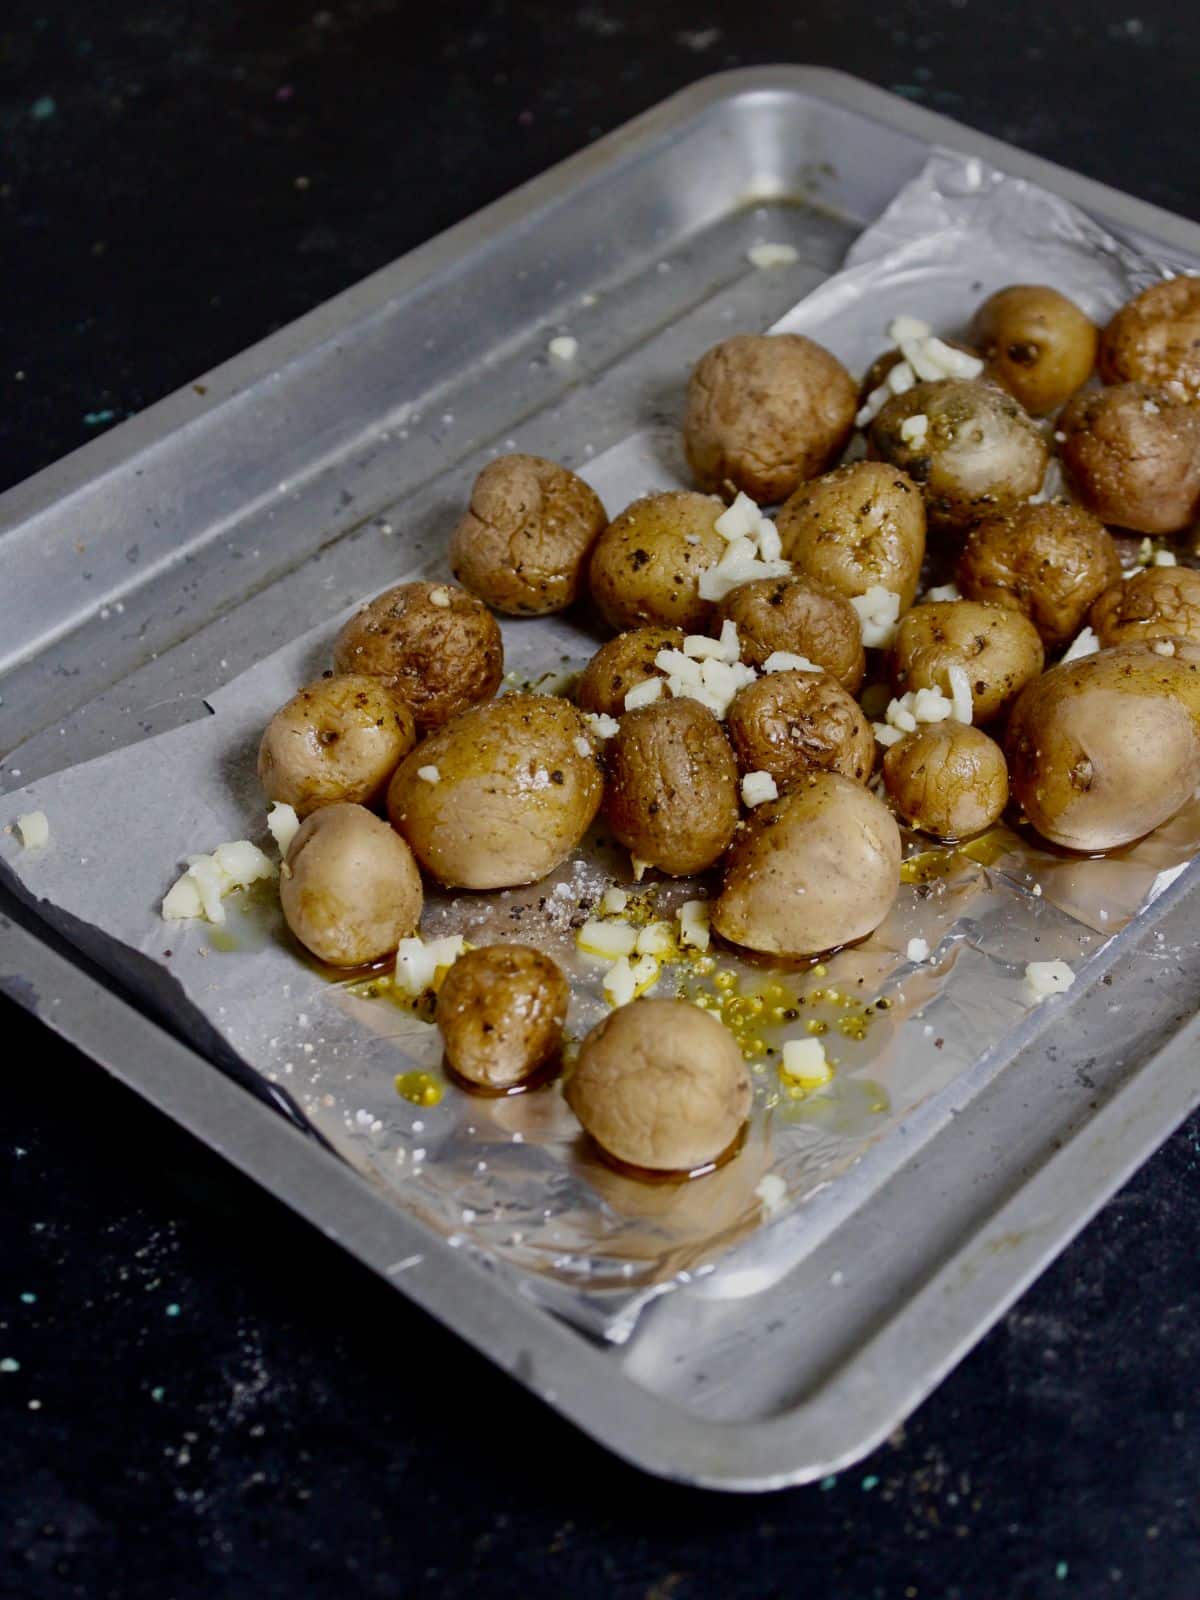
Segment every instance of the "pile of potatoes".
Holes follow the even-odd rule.
[[[385,961],[419,925],[424,882],[478,892],[538,882],[573,853],[598,815],[641,873],[713,874],[712,929],[730,945],[784,959],[813,957],[869,935],[887,915],[899,891],[903,825],[956,843],[993,825],[1012,803],[1051,844],[1085,853],[1134,842],[1176,812],[1200,785],[1200,573],[1161,554],[1131,576],[1129,534],[1183,534],[1200,515],[1200,280],[1175,279],[1147,289],[1100,330],[1068,298],[1046,286],[1009,286],[981,305],[963,344],[948,340],[949,376],[894,381],[901,349],[883,353],[860,387],[831,353],[801,335],[734,336],[701,357],[689,385],[684,441],[696,488],[646,495],[610,519],[594,491],[569,469],[528,455],[501,456],[482,471],[448,547],[455,583],[403,582],[365,605],[338,634],[331,673],[302,689],[269,723],[258,766],[265,793],[304,818],[284,860],[281,897],[290,930],[320,960],[346,970]],[[610,1157],[658,1172],[704,1168],[735,1145],[750,1105],[749,1079],[735,1043],[713,1018],[678,1001],[639,1000],[616,1011],[584,1040],[566,1098]],[[569,989],[557,964],[529,946],[495,945],[461,956],[441,987],[437,1010],[450,1069],[467,1084],[500,1092],[552,1070],[562,1043]],[[587,603],[613,634],[579,675],[573,697],[498,692],[504,668],[497,612],[528,618]],[[778,507],[757,556],[766,572],[721,592],[711,582],[730,545],[716,524],[738,495]],[[729,660],[734,641],[739,686],[726,697],[680,688],[679,661]],[[862,697],[879,713],[885,701],[939,710],[873,728]],[[1056,452],[1072,498],[1037,499]],[[866,457],[836,466],[856,428],[865,429]],[[928,593],[930,570],[957,583]]]

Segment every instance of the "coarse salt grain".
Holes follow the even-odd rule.
[[[452,602],[449,590],[443,586],[439,586],[431,591],[429,595],[430,603],[439,608],[449,608]]]
[[[417,769],[417,777],[428,784],[436,785],[442,780],[439,768],[435,765],[426,765]]]

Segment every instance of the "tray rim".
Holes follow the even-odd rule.
[[[808,1481],[864,1455],[919,1403],[1200,1100],[1187,1068],[1200,1040],[1200,1017],[1188,1022],[959,1252],[812,1396],[768,1421],[731,1423],[702,1420],[615,1370],[611,1356],[462,1253],[450,1251],[349,1167],[217,1071],[201,1056],[0,909],[0,990],[384,1277],[607,1448],[642,1470],[708,1488],[755,1491]],[[785,65],[736,70],[702,79],[204,375],[206,406],[218,405],[299,352],[336,336],[340,327],[414,287],[505,227],[530,223],[539,208],[721,102],[798,92],[935,145],[950,145],[1063,194],[1096,215],[1192,254],[1200,254],[1200,226],[832,69]],[[0,496],[0,525],[25,519],[122,465],[197,415],[196,394],[188,384]],[[932,1317],[939,1332],[936,1353],[917,1380],[886,1358],[917,1311]],[[1103,1147],[1109,1177],[1080,1205],[1071,1175]],[[971,1295],[952,1292],[969,1275]]]

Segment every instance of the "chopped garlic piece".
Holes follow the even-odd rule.
[[[628,923],[589,920],[580,927],[576,935],[576,946],[582,952],[610,960],[631,954],[637,947],[638,931]]]
[[[923,413],[916,413],[906,418],[901,422],[899,430],[900,436],[907,442],[919,447],[926,442],[928,431],[928,417]]]
[[[273,802],[269,809],[267,817],[267,826],[281,855],[285,855],[300,826],[300,820],[295,810],[291,805],[281,802]]]
[[[906,949],[906,955],[909,962],[920,963],[927,961],[929,954],[929,944],[924,938],[914,938],[909,940]]]
[[[439,608],[449,608],[452,602],[449,590],[444,586],[439,586],[431,591],[429,595],[430,603]]]
[[[885,722],[874,722],[872,726],[875,740],[886,748],[898,743],[904,736],[904,731]]]
[[[900,314],[892,319],[887,330],[889,338],[898,346],[903,342],[924,339],[930,337],[932,333],[931,325],[909,314]]]
[[[703,635],[687,635],[684,640],[682,648],[683,654],[692,660],[715,659],[727,659],[722,641]]]
[[[161,914],[164,920],[183,920],[200,917],[220,926],[226,919],[222,900],[225,895],[261,880],[275,878],[278,869],[260,848],[247,839],[220,844],[211,854],[200,854],[187,857],[187,870],[167,893],[162,903]]]
[[[917,723],[935,723],[950,719],[954,709],[953,703],[939,688],[923,688],[913,692],[912,705],[912,713]]]
[[[549,355],[558,361],[569,362],[574,359],[578,351],[578,341],[570,335],[559,335],[550,340],[547,347]]]
[[[893,641],[900,612],[901,596],[879,585],[870,587],[862,596],[852,597],[850,602],[859,617],[864,645],[877,648],[889,646]]]
[[[186,873],[175,882],[164,898],[161,908],[161,916],[165,921],[199,919],[204,916],[204,906],[196,880]]]
[[[703,951],[708,949],[711,936],[709,903],[704,900],[691,900],[682,904],[678,912],[681,942]]]
[[[782,1177],[772,1173],[764,1176],[755,1188],[755,1195],[761,1202],[765,1213],[769,1216],[778,1213],[783,1207],[787,1197],[787,1185]]]
[[[1161,656],[1171,658],[1176,654],[1176,649],[1174,641],[1170,640],[1158,640],[1153,645],[1153,651]]]
[[[1098,638],[1091,626],[1086,626],[1079,633],[1064,653],[1062,663],[1070,662],[1098,652],[1101,648]]]
[[[415,999],[437,985],[438,974],[452,966],[468,947],[462,935],[453,935],[427,942],[417,936],[401,940],[397,948],[393,981],[401,991]]]
[[[616,961],[605,976],[602,986],[605,996],[614,1008],[626,1005],[656,985],[660,976],[660,965],[653,956],[643,955],[632,965],[626,955]]]
[[[764,561],[769,563],[779,561],[782,557],[782,541],[775,524],[769,518],[763,517],[760,521],[758,532],[758,543],[760,555]]]
[[[910,363],[906,360],[901,360],[890,369],[884,381],[884,388],[889,397],[906,392],[914,386],[917,380],[916,375]]]
[[[218,845],[213,853],[213,860],[220,871],[227,877],[234,888],[245,888],[260,880],[275,877],[277,869],[274,864],[258,846],[247,840],[241,840]]]
[[[698,683],[702,681],[700,662],[680,650],[664,649],[657,652],[654,665],[669,678],[676,678],[685,683]]]
[[[786,671],[801,671],[811,673],[820,673],[823,669],[802,655],[782,650],[778,650],[771,653],[763,663],[762,671],[768,674]]]
[[[629,903],[629,896],[627,892],[619,887],[611,886],[605,892],[600,901],[600,909],[603,914],[610,915],[618,915],[626,909]]]
[[[649,861],[640,859],[631,854],[631,868],[635,882],[641,883],[645,873],[653,864]]]
[[[747,252],[747,258],[757,269],[764,270],[794,264],[798,259],[798,251],[791,244],[764,242],[753,244]]]
[[[574,747],[577,754],[582,758],[589,758],[593,753],[593,749],[589,741],[584,736],[578,736],[574,741]]]
[[[430,784],[435,785],[441,781],[441,775],[438,767],[432,764],[423,766],[417,769],[418,778]]]
[[[1173,552],[1165,549],[1159,549],[1154,552],[1152,564],[1159,567],[1169,567],[1178,565],[1177,559]]]
[[[948,674],[953,718],[959,722],[968,725],[972,724],[974,705],[969,676],[965,667],[958,663],[952,663],[948,669]]]
[[[751,808],[778,798],[779,791],[776,782],[770,773],[763,769],[745,774],[741,782],[741,793],[744,804]]]
[[[48,820],[44,811],[39,810],[23,814],[16,818],[15,825],[22,847],[27,850],[44,849],[49,842],[50,834]]]
[[[1028,963],[1025,969],[1024,984],[1026,998],[1034,1005],[1049,997],[1066,991],[1075,982],[1075,974],[1067,963],[1061,960]]]
[[[651,704],[660,699],[663,689],[663,682],[660,678],[646,679],[632,688],[625,694],[624,705],[626,712]]]
[[[962,596],[956,584],[948,582],[948,584],[933,588],[927,591],[923,598],[927,602],[949,602],[961,600]]]
[[[646,925],[637,933],[636,948],[638,954],[662,957],[672,954],[675,948],[675,942],[672,924],[666,920],[656,920]]]
[[[596,737],[602,740],[607,740],[615,736],[619,729],[619,722],[615,718],[603,713],[584,713],[585,720]]]
[[[736,624],[733,620],[728,618],[723,621],[719,638],[719,642],[722,648],[723,659],[730,663],[735,663],[739,661],[741,653],[741,647]]]
[[[825,1048],[819,1038],[812,1037],[801,1039],[792,1039],[784,1042],[782,1054],[782,1073],[792,1082],[805,1089],[813,1089],[821,1087],[833,1078],[833,1069],[826,1056]]]
[[[740,491],[731,505],[717,517],[714,525],[715,529],[722,537],[731,542],[741,539],[752,539],[757,533],[761,515],[758,505],[744,492]]]
[[[886,721],[903,733],[916,732],[917,722],[912,706],[914,696],[910,693],[902,697],[893,699],[887,708]]]
[[[863,405],[856,415],[855,422],[857,427],[864,428],[872,422],[891,396],[891,391],[886,384],[877,387],[869,393]]]

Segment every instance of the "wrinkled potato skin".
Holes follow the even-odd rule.
[[[1121,576],[1120,558],[1114,540],[1099,520],[1080,507],[1064,501],[1022,505],[1005,516],[985,519],[969,531],[958,565],[957,579],[960,590],[968,599],[1021,612],[1032,620],[1047,648],[1054,651],[1074,638],[1084,623],[1093,601]]]
[[[971,329],[972,338],[985,362],[986,373],[1011,394],[1032,416],[1044,416],[1057,409],[1087,381],[1095,364],[1099,337],[1097,328],[1072,300],[1051,287],[1038,285],[1013,285],[995,292],[977,311]]]
[[[359,805],[333,804],[313,812],[296,833],[281,868],[280,897],[284,917],[293,934],[321,961],[336,967],[363,967],[394,953],[401,939],[414,934],[424,904],[421,879],[410,848],[388,824]]]
[[[737,764],[717,718],[697,701],[683,698],[661,701],[625,714],[618,732],[605,747],[608,778],[605,801],[607,819],[616,838],[637,858],[674,877],[700,872],[712,865],[728,847],[738,821]]]
[[[401,697],[378,679],[364,675],[339,675],[308,685],[274,715],[263,735],[258,751],[258,775],[267,799],[292,805],[301,818],[321,807],[344,801],[374,807],[382,801],[390,776],[416,739],[413,715]]]
[[[385,590],[344,625],[335,643],[334,656],[337,671],[378,677],[394,689],[411,708],[419,731],[425,733],[470,706],[493,697],[503,675],[503,645],[499,627],[486,606],[457,586],[414,581]],[[445,590],[450,596],[450,606],[436,606],[429,597],[435,590]]]
[[[1117,311],[1105,329],[1100,342],[1100,374],[1106,383],[1138,382],[1161,386],[1179,400],[1194,403],[1200,400],[1200,278],[1184,276],[1154,284]]]
[[[735,1141],[750,1112],[752,1092],[748,1071],[731,1033],[715,1018],[685,1001],[642,998],[615,1010],[586,1035],[577,1064],[565,1086],[565,1098],[586,1131],[604,1151],[624,1163],[652,1171],[688,1173],[717,1160]]]
[[[569,985],[560,967],[549,957],[526,945],[498,944],[468,951],[451,966],[437,995],[436,1019],[450,1066],[464,1079],[485,1088],[506,1089],[524,1081],[551,1063],[560,1052],[569,1001]]]
[[[563,699],[514,693],[462,713],[419,744],[399,767],[389,787],[387,803],[392,825],[407,839],[420,863],[444,886],[489,889],[532,883],[549,874],[579,843],[599,808],[604,786],[595,754],[580,755],[575,740],[589,740],[583,716]],[[417,775],[420,767],[437,766],[441,781],[431,784]]]
[[[830,352],[802,335],[736,335],[711,348],[696,365],[689,384],[684,439],[688,460],[700,488],[727,494],[729,484],[762,504],[776,504],[792,494],[800,483],[823,471],[838,455],[850,436],[856,411],[856,388],[848,372]]]
[[[1184,638],[1200,643],[1200,571],[1176,565],[1172,567],[1149,567],[1127,580],[1119,579],[1097,599],[1091,610],[1090,622],[1102,647],[1147,641]]]
[[[885,918],[898,893],[901,850],[899,831],[890,810],[865,787],[830,771],[803,776],[791,790],[756,808],[729,852],[723,889],[712,907],[712,924],[724,939],[757,951],[791,957],[819,954],[867,936]]]
[[[743,772],[768,771],[782,791],[815,769],[832,771],[864,784],[871,777],[876,746],[872,729],[856,701],[827,673],[787,671],[765,675],[740,690],[730,706],[726,725]]]
[[[575,700],[582,710],[618,718],[624,714],[624,699],[629,690],[647,679],[667,676],[656,666],[656,657],[662,650],[681,650],[685,636],[682,630],[650,626],[621,633],[601,647],[584,668],[575,686]]]
[[[719,632],[722,621],[731,619],[737,627],[742,660],[759,669],[775,651],[786,651],[803,656],[832,675],[853,695],[862,684],[866,666],[860,621],[845,595],[811,578],[757,579],[732,590],[721,604],[714,630]]]
[[[473,487],[469,507],[451,534],[450,567],[460,584],[496,610],[515,615],[541,615],[565,610],[583,591],[590,551],[608,521],[600,498],[583,479],[566,468],[536,456],[513,454],[496,458],[481,471]]]
[[[1110,388],[1080,392],[1066,407],[1059,420],[1059,431],[1065,434],[1059,448],[1065,470],[1082,502],[1104,522],[1148,534],[1178,532],[1200,515],[1200,409],[1172,398],[1165,390],[1127,382]]]
[[[697,590],[702,572],[719,562],[727,543],[714,527],[724,508],[718,498],[690,491],[667,491],[636,500],[611,522],[594,547],[590,564],[590,583],[593,599],[607,622],[616,629],[633,629],[650,623],[691,632],[706,630],[714,611],[714,603],[701,599]]]
[[[888,401],[870,426],[869,453],[906,472],[922,489],[930,526],[946,532],[962,532],[982,517],[1012,508],[1038,491],[1044,478],[1048,457],[1047,446],[1036,426],[1011,395],[991,381],[948,379],[919,383]],[[899,429],[907,419],[922,413],[928,418],[927,435],[920,444],[903,439]]]
[[[1200,648],[1180,640],[1172,657],[1159,656],[1150,645],[1126,645],[1056,666],[1027,688],[1014,707],[1005,738],[1011,792],[1039,833],[1058,845],[1089,853],[1117,848],[1140,838],[1171,817],[1191,798],[1200,780]]]
[[[919,728],[886,751],[883,762],[884,783],[894,808],[909,825],[944,841],[959,841],[982,831],[998,821],[1008,801],[1008,773],[1002,748],[979,729],[952,721]]]
[[[1029,681],[1042,671],[1045,653],[1037,630],[1023,613],[967,600],[928,602],[915,607],[901,619],[893,646],[891,661],[892,680],[897,694],[931,687],[949,693],[947,670],[953,664],[963,665],[970,677],[974,723],[985,723],[1001,715]]]
[[[852,599],[879,585],[901,595],[902,609],[907,609],[915,597],[925,552],[926,511],[921,493],[907,474],[883,462],[860,461],[843,466],[800,488],[779,511],[776,523],[784,557],[793,562],[799,573]]]

